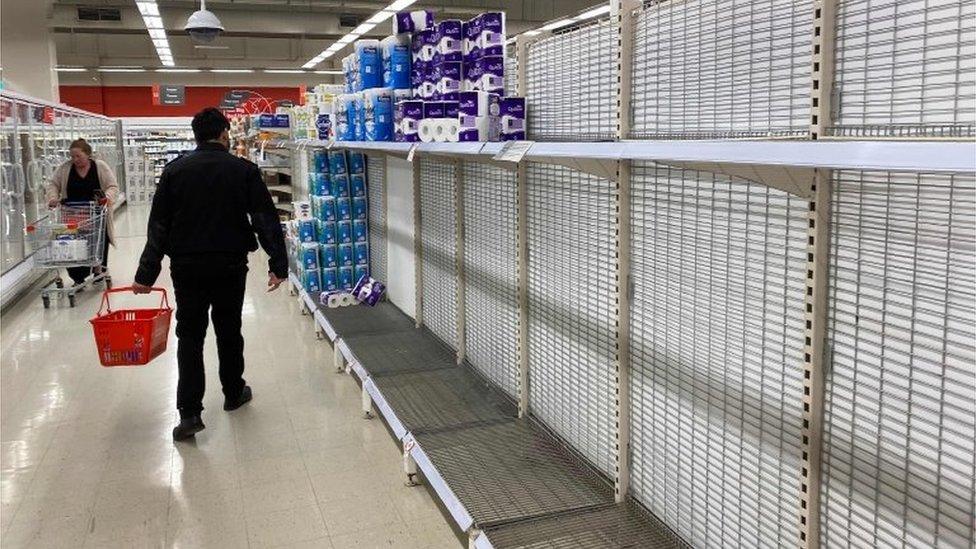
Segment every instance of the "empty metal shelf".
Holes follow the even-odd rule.
[[[413,329],[409,331],[347,337],[343,334],[342,339],[356,360],[369,375],[374,376],[421,372],[446,368],[456,368],[456,353],[425,329]]]
[[[331,308],[319,305],[320,313],[329,326],[323,326],[332,341],[337,337],[344,339],[357,336],[379,334],[383,334],[406,331],[411,332],[415,330],[414,321],[392,304],[383,302],[373,307],[363,306],[358,306]]]

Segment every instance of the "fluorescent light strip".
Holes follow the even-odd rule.
[[[576,21],[573,19],[564,19],[562,20],[556,21],[548,24],[541,27],[541,30],[553,30],[562,27],[567,26],[574,23]]]
[[[537,29],[525,31],[521,34],[527,37],[535,36],[544,31],[550,31],[564,27],[590,19],[596,18],[602,16],[611,12],[611,7],[608,5],[601,5],[601,6],[587,10],[573,17],[551,22]]]
[[[602,15],[610,13],[611,9],[609,5],[605,5],[598,7],[582,13],[573,19],[580,21],[593,18],[598,17]]]
[[[307,74],[307,72],[303,70],[297,69],[264,69],[263,72],[270,74]]]
[[[316,73],[314,74],[331,75],[342,75],[345,73],[341,70],[317,70],[312,72]]]
[[[58,72],[87,72],[88,69],[83,67],[57,67],[54,69]]]
[[[374,28],[380,23],[392,17],[395,13],[404,9],[415,3],[417,0],[396,0],[372,16],[352,31],[331,45],[326,49],[303,65],[302,69],[308,69],[312,68],[344,48],[347,44],[351,43]]]
[[[146,69],[142,68],[126,67],[99,67],[96,69],[98,72],[115,73],[137,73],[146,72]]]
[[[186,68],[161,68],[155,70],[155,72],[166,73],[197,73],[202,72],[202,69]]]
[[[167,67],[174,67],[175,63],[165,31],[156,0],[137,0],[136,3],[143,20],[157,53],[158,58],[162,64]]]
[[[215,73],[237,74],[238,73],[252,73],[255,71],[252,69],[210,69],[210,72]]]

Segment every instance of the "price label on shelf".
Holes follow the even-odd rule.
[[[534,142],[530,141],[512,141],[505,143],[501,149],[492,159],[496,161],[519,163],[531,148]]]

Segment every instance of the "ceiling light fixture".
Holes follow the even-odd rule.
[[[175,65],[166,35],[164,25],[157,5],[156,0],[137,0],[136,4],[155,48],[160,61],[164,66],[171,67]]]
[[[202,72],[202,69],[194,68],[160,68],[155,70],[155,72],[166,73],[197,73]]]
[[[98,72],[113,73],[135,73],[146,72],[146,69],[137,67],[99,67],[96,69]]]
[[[338,70],[334,69],[332,70],[320,70],[312,71],[316,74],[331,75],[342,75],[345,73],[341,70]]]
[[[610,13],[611,9],[609,5],[604,5],[587,10],[573,17],[551,22],[537,29],[533,29],[524,32],[520,34],[527,37],[539,35],[544,31],[551,31],[587,20],[599,17],[606,14]],[[514,37],[508,41],[513,41]]]
[[[392,17],[396,12],[400,11],[416,2],[416,0],[396,0],[372,16],[353,30],[311,59],[302,66],[303,69],[311,69],[326,59],[330,57],[361,36],[373,29],[380,23]]]
[[[240,73],[252,73],[255,71],[252,69],[210,69],[210,72],[215,73],[237,74]]]

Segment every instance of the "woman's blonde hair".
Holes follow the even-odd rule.
[[[83,138],[79,138],[71,142],[69,146],[69,150],[74,149],[78,149],[85,153],[88,157],[92,156],[93,152],[91,145]]]

